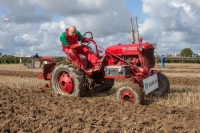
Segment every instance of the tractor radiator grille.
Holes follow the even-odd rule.
[[[155,61],[154,52],[154,48],[152,48],[144,50],[144,60],[145,58],[144,62],[144,66],[150,67],[151,68],[155,66]]]

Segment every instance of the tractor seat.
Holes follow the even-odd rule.
[[[87,68],[85,69],[87,72],[97,71],[100,70],[103,65],[104,56],[102,59],[97,61],[97,64],[96,65],[95,68],[93,67],[92,68]],[[94,69],[94,70],[93,70]]]
[[[90,68],[86,68],[85,71],[89,72],[96,71],[100,70],[100,69],[102,65],[99,64],[98,67],[92,68],[94,67]],[[102,64],[102,63],[101,62],[101,64]],[[94,69],[94,70],[93,71],[93,69]]]

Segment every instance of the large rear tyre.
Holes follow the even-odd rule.
[[[159,88],[158,88],[150,93],[151,95],[159,97],[164,96],[168,91],[169,93],[170,88],[170,84],[168,78],[162,73],[158,73],[157,76],[158,76],[158,80]]]
[[[56,66],[53,72],[51,82],[52,80],[52,85],[54,90],[56,94],[68,95],[69,96],[79,97],[84,96],[84,95],[86,91],[85,81],[85,77],[83,71],[78,68],[75,66],[71,64],[65,65],[66,64],[61,64],[57,66]]]
[[[33,68],[40,68],[41,67],[41,63],[40,60],[33,60],[32,65],[33,63]]]
[[[117,99],[118,101],[123,103],[126,102],[130,102],[134,104],[142,104],[144,99],[144,95],[141,88],[140,89],[139,85],[135,84],[130,82],[131,83],[125,83],[121,85],[117,91]]]

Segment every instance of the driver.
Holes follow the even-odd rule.
[[[90,41],[91,40],[90,38],[86,38],[82,36],[80,32],[75,29],[77,28],[73,25],[70,26],[70,27],[66,29],[67,30],[60,35],[60,40],[62,43],[62,49],[67,55],[73,59],[77,59],[80,64],[80,66],[82,69],[86,69],[87,68],[86,64],[82,61],[79,55],[80,54],[84,55],[92,64],[95,69],[99,68],[98,67],[98,63],[97,63],[99,60],[97,56],[94,53],[91,48],[85,45],[82,45],[82,42],[86,42],[86,43]]]
[[[38,53],[36,53],[33,57],[33,59],[39,59]]]

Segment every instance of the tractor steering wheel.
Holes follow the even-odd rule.
[[[89,31],[83,34],[84,39],[85,38],[87,38],[93,39],[93,37],[92,32]],[[90,44],[90,40],[88,43],[84,43],[84,45],[88,46]],[[88,34],[90,34],[89,37],[85,36]]]

